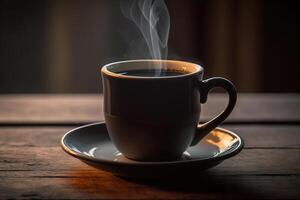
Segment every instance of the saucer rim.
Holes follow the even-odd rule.
[[[225,150],[225,154],[214,156],[216,157],[204,158],[198,158],[189,160],[185,160],[163,161],[159,161],[155,162],[151,161],[147,161],[125,162],[121,162],[110,160],[97,158],[93,158],[83,154],[76,152],[73,150],[64,142],[66,137],[71,134],[75,131],[84,128],[91,127],[89,126],[105,125],[105,121],[101,121],[80,126],[71,130],[64,134],[62,138],[61,139],[61,146],[64,151],[74,157],[78,159],[83,160],[82,159],[89,162],[99,163],[119,166],[122,165],[126,166],[141,165],[175,165],[187,163],[202,163],[207,162],[222,161],[231,157],[232,157],[237,154],[240,153],[244,146],[244,141],[241,136],[227,129],[219,127],[217,127],[213,130],[219,130],[223,132],[225,132],[235,136],[238,140],[239,142],[238,146],[234,149],[227,152]]]

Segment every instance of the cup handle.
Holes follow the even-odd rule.
[[[217,116],[211,120],[201,125],[198,125],[195,135],[191,144],[191,147],[195,145],[204,137],[210,132],[223,122],[229,115],[232,111],[236,103],[237,97],[237,95],[235,87],[232,82],[224,78],[220,77],[214,77],[206,80],[200,81],[198,81],[198,85],[200,93],[200,103],[202,104],[206,103],[208,94],[211,89],[215,87],[219,87],[223,88],[228,92],[229,96],[229,101],[227,106],[223,112],[222,112]]]

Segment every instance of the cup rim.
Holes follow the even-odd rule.
[[[126,60],[114,62],[105,65],[101,68],[101,72],[106,75],[116,78],[135,79],[164,79],[177,78],[190,76],[204,71],[203,67],[201,65],[186,61],[176,60],[153,59],[152,59],[137,59],[133,60]],[[127,63],[142,62],[160,62],[158,61],[162,62],[181,63],[187,65],[193,66],[195,69],[195,71],[188,73],[178,75],[168,76],[143,76],[138,76],[126,75],[113,72],[108,69],[108,67],[115,65]]]

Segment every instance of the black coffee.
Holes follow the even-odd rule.
[[[119,74],[131,76],[152,77],[159,76],[157,77],[166,76],[174,76],[186,74],[188,72],[179,71],[161,70],[157,70],[152,69],[148,70],[138,70],[122,71],[117,73]]]

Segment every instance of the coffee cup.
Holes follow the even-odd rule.
[[[223,122],[232,111],[235,105],[237,97],[236,91],[234,85],[228,80],[220,77],[216,77],[203,80],[204,69],[200,65],[184,61],[168,60],[130,60],[112,63],[105,65],[101,70],[103,86],[104,100],[104,113],[107,130],[112,141],[120,152],[127,158],[139,161],[169,161],[179,159],[187,148],[196,144],[211,131]],[[227,107],[217,116],[211,120],[203,124],[199,125],[201,105],[206,102],[209,91],[215,87],[222,87],[229,95],[229,99]]]

